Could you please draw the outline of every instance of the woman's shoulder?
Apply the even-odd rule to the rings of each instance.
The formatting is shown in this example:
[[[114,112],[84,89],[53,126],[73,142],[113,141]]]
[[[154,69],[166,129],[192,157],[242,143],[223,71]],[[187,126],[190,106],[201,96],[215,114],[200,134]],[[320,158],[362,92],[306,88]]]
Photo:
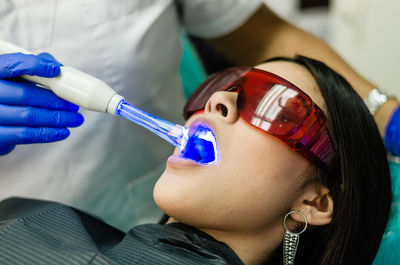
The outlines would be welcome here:
[[[155,224],[145,224],[134,227],[126,234],[94,217],[77,209],[59,203],[21,198],[11,198],[0,202],[0,264],[16,263],[21,264],[59,264],[63,263],[90,264],[183,264],[191,265],[200,264],[243,264],[234,252],[225,244],[216,240],[207,234],[193,227],[179,223],[174,223],[165,225]]]
[[[60,264],[66,261],[79,264],[85,264],[92,260],[96,260],[109,261],[106,257],[99,255],[103,250],[119,243],[126,234],[108,225],[96,218],[77,209],[58,203],[54,202],[20,198],[11,198],[0,202],[0,264],[9,264],[9,262],[16,264]]]
[[[225,264],[242,265],[243,263],[230,247],[224,243],[217,240],[205,233],[191,226],[181,223],[171,223],[166,225],[154,224],[146,224],[137,226],[131,229],[127,234],[123,242],[117,246],[115,250],[119,250],[120,253],[128,252],[135,253],[135,257],[141,256],[142,258],[151,257],[156,261],[165,261],[159,264]],[[128,265],[130,260],[124,260]]]

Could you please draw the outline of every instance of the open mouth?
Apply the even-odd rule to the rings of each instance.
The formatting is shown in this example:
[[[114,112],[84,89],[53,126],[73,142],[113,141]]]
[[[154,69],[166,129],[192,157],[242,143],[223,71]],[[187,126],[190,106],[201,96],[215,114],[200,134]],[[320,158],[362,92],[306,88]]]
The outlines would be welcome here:
[[[215,136],[211,128],[204,122],[200,122],[189,128],[189,133],[186,145],[182,150],[179,156],[183,158],[192,160],[200,164],[207,165],[216,163],[219,159],[218,150]]]

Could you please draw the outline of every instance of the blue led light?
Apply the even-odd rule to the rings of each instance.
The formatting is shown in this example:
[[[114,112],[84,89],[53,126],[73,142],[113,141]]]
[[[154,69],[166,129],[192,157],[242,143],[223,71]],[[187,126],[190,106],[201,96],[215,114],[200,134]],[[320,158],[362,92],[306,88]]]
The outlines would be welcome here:
[[[200,124],[193,129],[189,134],[189,129],[186,127],[166,121],[145,112],[129,104],[122,100],[117,107],[116,114],[129,120],[151,131],[175,146],[182,150],[181,155],[182,157],[196,161],[198,163],[207,165],[217,162],[219,158],[217,150],[217,144],[212,130],[206,126]]]

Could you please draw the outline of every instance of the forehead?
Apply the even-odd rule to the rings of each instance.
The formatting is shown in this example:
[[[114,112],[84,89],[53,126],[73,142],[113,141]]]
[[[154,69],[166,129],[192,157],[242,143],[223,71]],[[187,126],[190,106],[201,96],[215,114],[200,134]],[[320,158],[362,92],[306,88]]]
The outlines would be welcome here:
[[[256,68],[270,72],[275,74],[283,78],[292,83],[303,91],[310,96],[313,101],[326,113],[326,108],[324,100],[321,94],[316,82],[313,77],[308,70],[304,67],[295,63],[283,61],[275,61],[262,64],[255,66]]]

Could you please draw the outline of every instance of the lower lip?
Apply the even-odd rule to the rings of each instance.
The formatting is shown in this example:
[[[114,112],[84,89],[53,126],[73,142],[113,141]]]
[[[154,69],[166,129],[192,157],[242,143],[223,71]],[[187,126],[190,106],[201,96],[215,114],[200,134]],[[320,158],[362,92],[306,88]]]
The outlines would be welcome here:
[[[173,155],[168,158],[167,163],[168,166],[179,168],[183,168],[198,167],[203,165],[199,164],[192,160],[183,158],[179,156],[175,155]]]

